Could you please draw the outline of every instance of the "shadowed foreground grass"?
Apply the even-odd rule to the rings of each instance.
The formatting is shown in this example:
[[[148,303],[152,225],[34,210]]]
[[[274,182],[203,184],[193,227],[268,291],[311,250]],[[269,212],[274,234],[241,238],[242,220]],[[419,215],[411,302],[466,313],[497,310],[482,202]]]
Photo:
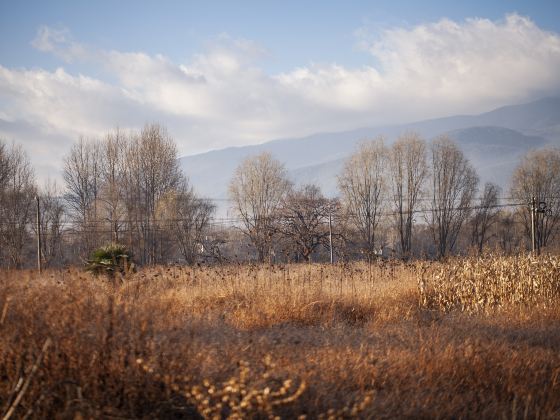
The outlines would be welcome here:
[[[522,257],[460,260],[442,264],[403,264],[331,266],[320,265],[260,266],[229,266],[214,268],[161,267],[143,270],[116,286],[78,271],[20,272],[0,272],[0,409],[14,418],[138,418],[315,417],[410,418],[560,418],[560,259],[544,258],[539,263]],[[539,286],[532,279],[536,274]]]

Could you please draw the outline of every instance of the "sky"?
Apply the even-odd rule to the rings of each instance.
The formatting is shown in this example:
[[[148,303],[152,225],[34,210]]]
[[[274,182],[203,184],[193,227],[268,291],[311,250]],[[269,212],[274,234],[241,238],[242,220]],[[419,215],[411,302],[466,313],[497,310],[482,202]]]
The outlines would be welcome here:
[[[560,1],[288,1],[277,2],[259,1],[8,1],[0,0],[0,139],[21,144],[30,156],[39,178],[59,178],[63,156],[80,137],[100,138],[115,128],[138,130],[146,123],[157,122],[165,126],[176,141],[181,155],[189,155],[226,147],[260,143],[274,139],[296,137],[317,133],[407,122],[464,113],[476,114],[501,106],[560,94]]]

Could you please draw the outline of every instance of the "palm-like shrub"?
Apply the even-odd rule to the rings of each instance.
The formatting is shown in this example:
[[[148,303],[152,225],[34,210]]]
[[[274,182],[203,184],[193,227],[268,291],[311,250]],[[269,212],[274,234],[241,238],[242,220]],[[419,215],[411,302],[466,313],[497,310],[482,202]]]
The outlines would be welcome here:
[[[125,246],[117,244],[110,244],[94,250],[86,264],[86,270],[98,275],[100,274],[104,274],[111,278],[117,273],[125,274],[134,269],[134,265],[132,262],[132,254],[127,250]]]

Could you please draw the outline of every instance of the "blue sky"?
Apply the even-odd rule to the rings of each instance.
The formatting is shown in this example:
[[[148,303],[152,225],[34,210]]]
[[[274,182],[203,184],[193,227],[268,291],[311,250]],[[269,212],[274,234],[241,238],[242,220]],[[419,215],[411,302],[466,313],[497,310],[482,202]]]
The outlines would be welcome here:
[[[29,152],[40,176],[57,174],[63,154],[81,136],[98,138],[117,126],[134,131],[147,122],[157,121],[167,127],[184,155],[235,145],[253,144],[278,138],[297,137],[315,133],[405,122],[461,113],[479,113],[503,105],[523,102],[560,93],[560,1],[388,1],[285,1],[279,2],[85,1],[0,1],[0,138],[20,143]]]
[[[263,66],[269,71],[282,71],[311,62],[335,62],[348,65],[362,65],[370,63],[371,59],[356,47],[356,31],[363,28],[373,32],[394,26],[407,27],[438,20],[443,17],[458,21],[468,18],[481,17],[496,20],[514,12],[529,17],[542,29],[560,32],[560,2],[552,0],[544,1],[401,1],[222,1],[98,1],[0,1],[0,63],[12,67],[43,67],[53,69],[60,64],[56,60],[34,49],[30,43],[41,25],[66,28],[82,42],[102,48],[124,51],[141,51],[151,54],[163,54],[175,61],[184,60],[203,49],[206,43],[225,33],[236,38],[255,40],[268,51]]]

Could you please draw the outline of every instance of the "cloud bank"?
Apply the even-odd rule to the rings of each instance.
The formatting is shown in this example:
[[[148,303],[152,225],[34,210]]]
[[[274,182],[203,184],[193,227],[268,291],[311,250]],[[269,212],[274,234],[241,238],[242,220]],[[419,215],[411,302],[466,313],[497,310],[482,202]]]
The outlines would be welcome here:
[[[77,42],[67,29],[40,27],[32,44],[38,50],[59,58],[62,64],[55,70],[6,68],[0,62],[0,137],[21,142],[39,166],[40,175],[61,166],[61,156],[79,136],[100,136],[115,127],[137,129],[147,122],[156,121],[166,125],[178,143],[182,155],[235,145],[253,144],[277,138],[300,136],[314,133],[404,122],[459,113],[477,113],[502,105],[560,93],[560,35],[542,30],[528,18],[513,14],[499,21],[472,18],[459,23],[446,19],[410,28],[391,28],[372,38],[365,27],[360,29],[357,41],[366,54],[370,54],[372,65],[351,69],[339,63],[323,64],[303,63],[301,67],[279,74],[267,74],[258,64],[267,58],[265,50],[254,42],[221,35],[202,52],[183,63],[175,63],[163,55],[103,50]],[[70,63],[86,64],[103,76],[73,74],[64,68]]]

